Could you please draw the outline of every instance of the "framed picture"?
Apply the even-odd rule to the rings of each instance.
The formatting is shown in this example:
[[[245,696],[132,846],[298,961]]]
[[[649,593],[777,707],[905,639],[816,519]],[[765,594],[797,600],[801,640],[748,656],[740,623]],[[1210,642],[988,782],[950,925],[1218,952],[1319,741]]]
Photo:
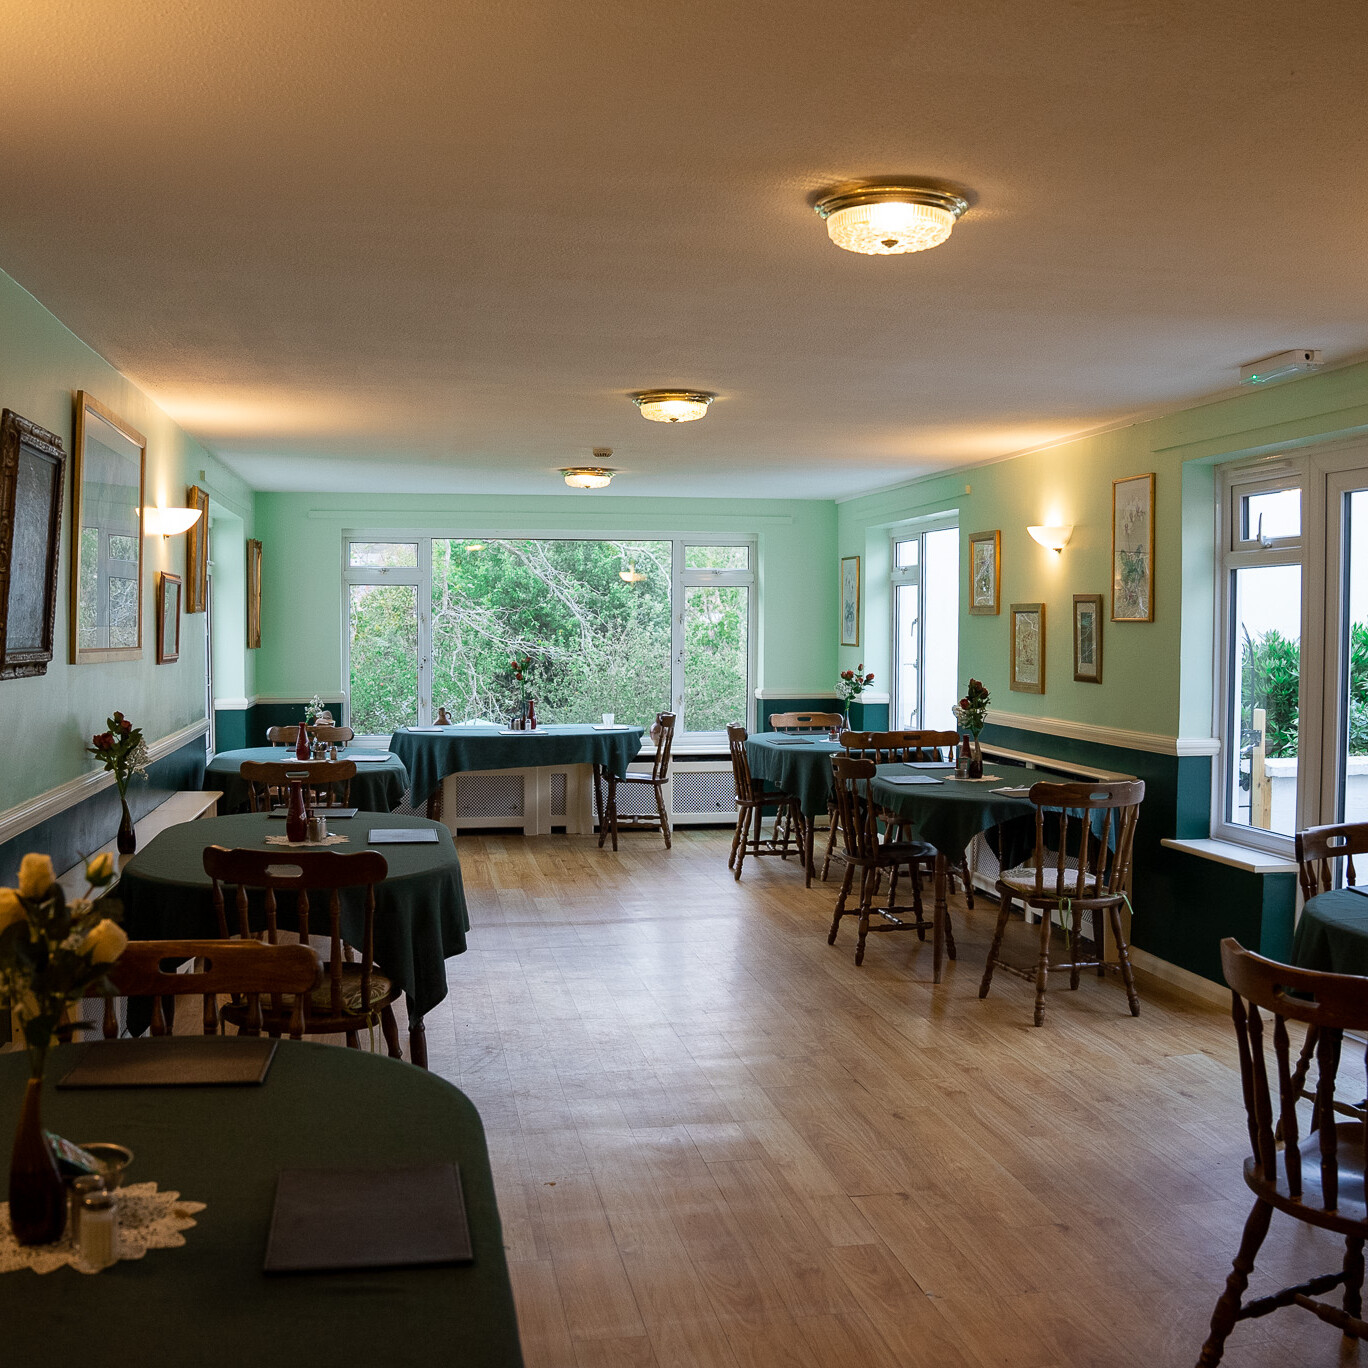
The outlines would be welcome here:
[[[860,622],[860,556],[842,558],[840,564],[841,631],[840,645],[845,646],[857,646],[861,643],[859,638]]]
[[[1010,650],[1010,690],[1038,694],[1045,693],[1045,603],[1021,603],[1010,605]]]
[[[969,577],[970,591],[968,612],[975,615],[996,615],[1000,614],[1001,542],[1000,530],[970,534],[968,539],[969,553]]]
[[[158,664],[175,662],[179,659],[181,607],[181,577],[161,571],[158,581],[157,612],[157,643],[156,658]]]
[[[66,456],[60,438],[7,409],[0,416],[0,679],[44,675],[53,655],[56,603],[59,590],[58,563]]]
[[[261,644],[261,566],[262,544],[259,540],[248,539],[246,543],[247,597],[246,644],[248,649],[258,649]]]
[[[1119,622],[1151,622],[1154,618],[1154,521],[1155,475],[1150,473],[1113,481],[1112,565],[1113,575],[1111,620]]]
[[[188,614],[203,612],[207,610],[207,577],[209,524],[208,493],[197,486],[188,486],[187,490],[186,507],[199,510],[200,514],[187,533],[186,552],[186,578],[184,611]]]
[[[140,659],[142,654],[142,588],[143,540],[141,521],[143,502],[146,438],[85,392],[78,392],[76,403],[72,522],[70,657],[73,664]]]
[[[1102,683],[1102,626],[1103,610],[1102,595],[1073,595],[1073,647],[1074,681]]]

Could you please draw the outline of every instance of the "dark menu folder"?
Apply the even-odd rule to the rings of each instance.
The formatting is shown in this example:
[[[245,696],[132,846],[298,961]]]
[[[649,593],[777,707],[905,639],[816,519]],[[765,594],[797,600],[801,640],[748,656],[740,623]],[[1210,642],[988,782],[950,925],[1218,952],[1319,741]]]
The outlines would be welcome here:
[[[278,1041],[262,1037],[164,1037],[94,1041],[85,1046],[75,1066],[55,1085],[59,1088],[162,1087],[170,1086],[259,1085],[265,1081]]]
[[[473,1257],[459,1172],[453,1163],[389,1170],[282,1170],[279,1175],[263,1270],[276,1273],[390,1268],[472,1261]]]

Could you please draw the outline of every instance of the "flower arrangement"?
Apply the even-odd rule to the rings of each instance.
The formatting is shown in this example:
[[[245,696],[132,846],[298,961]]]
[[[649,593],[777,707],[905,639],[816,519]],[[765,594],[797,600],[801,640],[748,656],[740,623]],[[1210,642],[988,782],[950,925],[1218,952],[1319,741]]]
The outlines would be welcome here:
[[[959,727],[969,733],[976,741],[985,724],[990,698],[989,692],[980,680],[970,678],[965,695],[952,709]]]
[[[843,702],[848,705],[859,698],[864,691],[876,678],[873,672],[865,673],[862,661],[852,670],[842,671],[836,685],[836,692]]]
[[[515,655],[510,658],[509,670],[512,681],[518,685],[520,696],[520,713],[525,717],[527,708],[527,700],[526,677],[534,662],[532,657],[520,658]]]
[[[141,728],[136,727],[118,710],[107,721],[107,732],[93,736],[91,746],[86,749],[99,759],[106,770],[113,773],[120,797],[122,813],[118,837],[118,847],[121,853],[132,853],[137,846],[126,798],[128,784],[136,774],[146,779],[150,759]]]
[[[31,1077],[41,1079],[46,1055],[68,1009],[93,986],[101,986],[108,965],[124,951],[128,936],[88,896],[67,902],[47,855],[27,854],[21,862],[17,888],[0,887],[0,1005],[15,1012],[29,1052]],[[89,892],[109,884],[115,873],[113,858],[106,852],[89,861],[85,871]]]
[[[320,717],[326,714],[330,717],[330,712],[319,694],[316,693],[305,706],[305,715],[306,725],[313,726]]]

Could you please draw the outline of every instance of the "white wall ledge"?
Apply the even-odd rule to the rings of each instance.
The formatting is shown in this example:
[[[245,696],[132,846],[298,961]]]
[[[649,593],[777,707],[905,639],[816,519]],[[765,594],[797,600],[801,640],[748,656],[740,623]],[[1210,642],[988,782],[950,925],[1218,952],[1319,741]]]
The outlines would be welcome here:
[[[1297,873],[1298,863],[1254,848],[1216,839],[1187,839],[1165,838],[1160,841],[1162,846],[1259,875],[1272,874]]]

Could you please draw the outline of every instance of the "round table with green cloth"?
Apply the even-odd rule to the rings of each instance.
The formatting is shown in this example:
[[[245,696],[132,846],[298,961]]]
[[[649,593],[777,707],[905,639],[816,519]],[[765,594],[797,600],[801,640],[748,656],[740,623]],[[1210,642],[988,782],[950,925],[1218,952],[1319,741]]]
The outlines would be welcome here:
[[[384,856],[390,872],[375,889],[374,962],[406,993],[413,1059],[424,1062],[425,1046],[422,1017],[447,995],[445,959],[464,952],[469,922],[459,862],[450,832],[442,825],[420,817],[361,812],[351,819],[328,819],[329,833],[349,836],[349,843],[320,847],[343,854],[372,849]],[[124,866],[115,894],[123,904],[123,927],[133,940],[217,937],[218,925],[211,898],[211,881],[203,868],[203,850],[210,845],[280,851],[282,862],[288,862],[290,848],[267,845],[266,835],[284,836],[284,822],[264,814],[240,814],[182,823],[160,833]],[[360,888],[341,891],[342,936],[351,944],[360,944],[364,914],[364,893]],[[437,834],[436,844],[368,844],[368,831],[381,828],[432,828]],[[280,901],[281,928],[295,931],[292,899]],[[312,931],[327,925],[310,917]],[[319,911],[325,910],[324,895],[319,894]]]
[[[0,1277],[3,1362],[18,1365],[97,1363],[103,1368],[140,1368],[147,1364],[193,1364],[197,1368],[242,1368],[243,1364],[338,1363],[406,1368],[449,1362],[473,1368],[517,1368],[523,1362],[487,1148],[479,1113],[466,1095],[433,1074],[381,1056],[318,1043],[281,1041],[263,1085],[55,1089],[84,1046],[60,1046],[49,1055],[42,1108],[45,1127],[75,1140],[114,1140],[133,1149],[128,1183],[150,1182],[205,1205],[179,1248],[155,1249],[90,1276],[65,1267],[41,1276],[25,1268]],[[408,1168],[437,1163],[458,1164],[475,1259],[470,1264],[267,1276],[262,1268],[278,1175],[284,1169]],[[14,1134],[28,1070],[23,1052],[0,1056],[0,1136]]]
[[[1299,967],[1316,971],[1363,976],[1368,976],[1368,897],[1346,888],[1322,893],[1311,898],[1304,905],[1294,935],[1292,962]]]
[[[462,725],[430,730],[399,729],[390,737],[390,750],[402,760],[411,778],[411,807],[427,802],[437,791],[445,777],[454,773],[579,764],[601,765],[622,779],[640,750],[644,729],[634,726],[619,730],[601,730],[589,725],[548,725],[531,732],[504,735],[497,726]]]
[[[842,744],[820,735],[808,737],[776,732],[751,735],[745,740],[747,757],[752,777],[797,798],[804,816],[811,819],[827,812],[831,795],[832,774],[830,756],[845,753]]]
[[[247,783],[239,776],[242,762],[279,763],[307,766],[308,762],[297,761],[291,748],[270,746],[219,752],[206,765],[204,788],[222,792],[218,811],[225,815],[250,811],[251,807]],[[400,759],[392,754],[383,762],[356,761],[357,774],[350,782],[348,805],[357,807],[364,812],[389,813],[400,805],[409,786],[408,771]],[[374,752],[374,748],[348,747],[339,751],[339,761],[350,758],[349,751]]]

